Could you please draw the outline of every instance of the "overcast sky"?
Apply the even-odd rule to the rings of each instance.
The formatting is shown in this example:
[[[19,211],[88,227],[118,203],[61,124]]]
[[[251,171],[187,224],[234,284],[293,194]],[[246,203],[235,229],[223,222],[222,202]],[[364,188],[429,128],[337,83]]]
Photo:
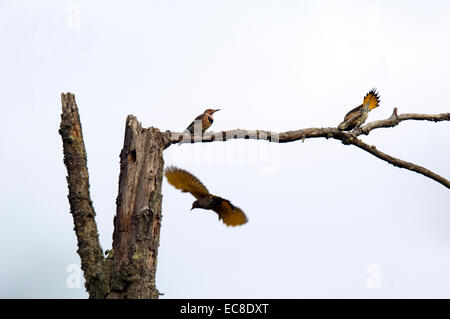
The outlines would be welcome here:
[[[285,131],[310,127],[338,126],[347,111],[358,105],[373,86],[378,88],[381,98],[380,107],[370,112],[369,120],[385,119],[396,106],[400,113],[449,113],[450,55],[450,1],[72,1],[0,1],[0,105],[2,114],[0,200],[0,298],[87,298],[87,293],[77,280],[80,261],[67,198],[68,190],[60,136],[61,92],[74,92],[79,106],[87,151],[91,190],[103,250],[111,248],[119,170],[119,154],[122,148],[126,115],[134,114],[145,127],[154,126],[164,130],[182,131],[204,108],[219,108],[211,131],[240,128]],[[334,140],[312,139],[301,142],[278,144],[244,140],[170,147],[164,154],[166,165],[175,165],[194,173],[213,193],[229,199],[244,210],[250,221],[242,227],[228,228],[217,220],[217,214],[201,210],[188,211],[194,198],[163,182],[163,214],[156,283],[164,298],[339,298],[450,297],[450,191],[440,184],[411,171],[396,168],[363,151]],[[361,139],[392,155],[421,165],[450,179],[450,124],[409,121],[394,128],[376,130]]]

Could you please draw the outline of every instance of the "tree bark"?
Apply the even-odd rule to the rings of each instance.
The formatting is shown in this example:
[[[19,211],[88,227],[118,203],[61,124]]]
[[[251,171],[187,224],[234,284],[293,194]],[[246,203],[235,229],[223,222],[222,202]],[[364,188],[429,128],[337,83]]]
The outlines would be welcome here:
[[[130,115],[126,121],[124,145],[120,155],[120,166],[119,189],[117,200],[117,210],[114,222],[113,247],[113,260],[111,284],[111,293],[106,297],[111,298],[159,298],[159,293],[155,285],[155,276],[160,235],[161,217],[161,205],[162,201],[161,188],[164,166],[163,151],[169,142],[168,135],[152,127],[143,129],[135,117]]]
[[[62,107],[61,123],[59,132],[62,138],[64,154],[64,162],[67,168],[68,174],[67,179],[69,191],[68,197],[70,205],[70,211],[73,217],[74,223],[74,229],[77,237],[78,247],[77,251],[81,260],[81,267],[83,271],[85,279],[85,286],[91,298],[103,298],[109,290],[108,283],[108,273],[98,237],[97,226],[95,220],[95,213],[90,196],[89,187],[89,177],[87,167],[87,157],[82,134],[82,129],[79,115],[74,95],[70,93],[61,95]]]

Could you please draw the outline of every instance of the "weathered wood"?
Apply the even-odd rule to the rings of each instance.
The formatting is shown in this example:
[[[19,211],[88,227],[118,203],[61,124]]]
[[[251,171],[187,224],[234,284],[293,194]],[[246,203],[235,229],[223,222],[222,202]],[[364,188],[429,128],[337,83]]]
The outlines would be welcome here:
[[[97,226],[95,220],[95,213],[90,196],[89,187],[89,177],[87,167],[87,157],[82,134],[82,128],[74,94],[69,93],[61,95],[62,105],[62,109],[61,122],[59,132],[62,138],[64,154],[64,160],[68,173],[67,179],[69,191],[68,197],[70,206],[70,211],[73,217],[74,223],[74,228],[78,243],[78,253],[81,259],[81,266],[86,281],[85,286],[89,294],[90,298],[103,298],[108,293],[109,289],[108,285],[109,277],[105,261],[98,237]]]
[[[169,142],[167,133],[162,133],[155,128],[144,129],[133,115],[128,115],[126,122],[124,145],[120,155],[120,165],[119,188],[117,200],[117,209],[114,221],[113,248],[113,263],[111,283],[111,293],[106,297],[111,298],[159,298],[159,293],[155,285],[155,276],[161,224],[161,204],[162,200],[161,189],[164,168],[163,151]]]

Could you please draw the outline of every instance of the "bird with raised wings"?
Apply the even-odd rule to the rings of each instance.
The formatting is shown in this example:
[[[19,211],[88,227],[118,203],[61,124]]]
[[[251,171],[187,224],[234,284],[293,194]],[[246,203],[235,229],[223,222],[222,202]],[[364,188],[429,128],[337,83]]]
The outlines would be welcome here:
[[[245,224],[248,220],[246,216],[242,210],[234,205],[228,200],[218,196],[210,194],[206,187],[193,175],[185,170],[170,166],[165,171],[165,175],[169,183],[183,192],[190,192],[197,200],[193,202],[191,210],[197,208],[212,210],[218,214],[219,221],[221,219],[226,226],[236,226]]]
[[[350,111],[346,114],[343,122],[339,124],[338,128],[343,131],[347,131],[351,130],[360,126],[367,120],[369,111],[379,106],[380,100],[378,93],[374,87],[370,92],[366,94],[363,100],[363,104],[362,104],[355,108]]]

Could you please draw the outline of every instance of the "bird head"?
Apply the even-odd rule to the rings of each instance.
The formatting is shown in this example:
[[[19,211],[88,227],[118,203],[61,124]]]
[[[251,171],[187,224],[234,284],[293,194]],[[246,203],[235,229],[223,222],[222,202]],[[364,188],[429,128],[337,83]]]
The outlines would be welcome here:
[[[206,109],[204,112],[204,114],[211,115],[218,111],[220,111],[220,109]]]
[[[193,210],[195,208],[201,208],[200,204],[199,203],[197,199],[196,202],[195,200],[192,204],[192,206],[191,210]]]

